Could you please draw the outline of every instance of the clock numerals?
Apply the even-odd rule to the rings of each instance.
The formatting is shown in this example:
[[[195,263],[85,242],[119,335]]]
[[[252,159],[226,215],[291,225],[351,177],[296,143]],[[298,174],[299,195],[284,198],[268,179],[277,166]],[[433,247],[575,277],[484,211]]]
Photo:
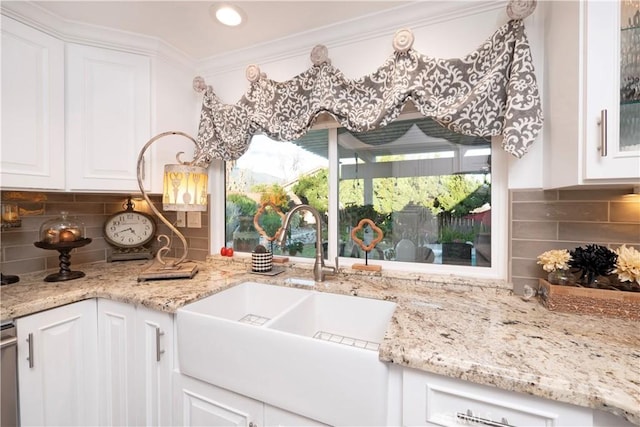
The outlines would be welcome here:
[[[148,243],[152,238],[155,233],[155,224],[153,220],[144,214],[135,211],[129,212],[128,211],[115,214],[105,223],[104,232],[106,238],[111,243],[124,248],[134,248]]]

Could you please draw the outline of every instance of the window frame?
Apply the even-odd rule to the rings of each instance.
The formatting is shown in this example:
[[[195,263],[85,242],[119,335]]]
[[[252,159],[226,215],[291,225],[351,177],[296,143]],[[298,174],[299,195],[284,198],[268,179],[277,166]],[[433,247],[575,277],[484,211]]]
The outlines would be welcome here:
[[[412,273],[424,273],[485,279],[507,279],[508,235],[508,155],[501,147],[502,136],[491,138],[491,255],[492,261],[490,267],[467,266],[410,262],[375,260],[375,264],[381,265],[384,271]],[[327,265],[334,265],[338,252],[338,189],[339,185],[338,154],[338,137],[337,130],[340,126],[334,119],[324,120],[320,117],[313,129],[328,129],[329,184],[328,241]],[[216,254],[225,243],[224,233],[226,194],[225,165],[222,160],[213,160],[210,170],[210,190],[212,206],[210,210],[211,254]],[[353,264],[362,263],[361,259],[346,257],[339,257],[339,266],[350,271]],[[418,112],[402,113],[397,120],[407,120],[425,117]],[[313,264],[314,259],[296,257],[296,262]],[[239,257],[250,257],[249,253],[235,253]]]

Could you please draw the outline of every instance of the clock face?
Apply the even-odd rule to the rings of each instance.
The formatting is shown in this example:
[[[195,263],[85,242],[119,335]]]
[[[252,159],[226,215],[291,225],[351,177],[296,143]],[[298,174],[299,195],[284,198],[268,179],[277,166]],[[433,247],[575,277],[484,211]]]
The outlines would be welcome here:
[[[156,225],[153,219],[149,216],[140,212],[130,211],[123,211],[112,216],[105,222],[104,229],[105,239],[110,243],[116,246],[124,248],[130,248],[142,246],[152,240],[155,234],[156,229]]]

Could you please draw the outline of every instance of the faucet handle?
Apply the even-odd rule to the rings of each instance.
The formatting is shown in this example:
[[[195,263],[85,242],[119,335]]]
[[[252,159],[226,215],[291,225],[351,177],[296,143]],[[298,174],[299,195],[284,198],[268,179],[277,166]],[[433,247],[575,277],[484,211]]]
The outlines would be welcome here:
[[[337,274],[339,270],[339,258],[337,255],[335,258],[335,266],[331,265],[327,266],[324,262],[324,258],[322,262],[322,267],[328,269],[332,270],[333,274]]]

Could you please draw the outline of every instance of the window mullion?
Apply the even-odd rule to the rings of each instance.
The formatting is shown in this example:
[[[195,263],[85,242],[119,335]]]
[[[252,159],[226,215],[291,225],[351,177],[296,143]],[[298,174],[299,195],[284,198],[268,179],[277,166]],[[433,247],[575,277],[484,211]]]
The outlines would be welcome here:
[[[328,183],[329,187],[328,200],[328,255],[327,253],[328,264],[333,265],[333,260],[338,256],[338,215],[339,207],[338,194],[339,182],[337,132],[337,128],[330,128],[328,131],[328,160],[329,164]]]

